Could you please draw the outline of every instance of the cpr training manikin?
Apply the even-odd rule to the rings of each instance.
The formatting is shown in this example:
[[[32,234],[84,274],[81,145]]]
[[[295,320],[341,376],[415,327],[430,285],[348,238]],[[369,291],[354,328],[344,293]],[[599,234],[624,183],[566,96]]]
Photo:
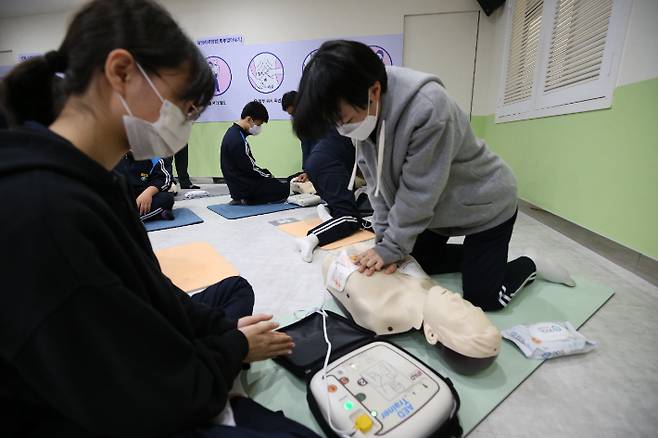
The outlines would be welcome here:
[[[323,273],[327,289],[344,308],[358,325],[373,331],[378,335],[387,335],[406,332],[412,329],[423,329],[426,340],[432,345],[439,344],[447,349],[450,356],[463,358],[462,362],[472,362],[467,367],[473,370],[473,362],[480,362],[480,368],[492,362],[501,350],[501,332],[494,326],[481,309],[464,300],[461,296],[439,285],[427,275],[412,257],[401,263],[394,274],[376,272],[370,277],[360,273],[352,261],[352,256],[366,249],[371,245],[364,243],[351,246],[340,252],[327,255],[323,264]]]

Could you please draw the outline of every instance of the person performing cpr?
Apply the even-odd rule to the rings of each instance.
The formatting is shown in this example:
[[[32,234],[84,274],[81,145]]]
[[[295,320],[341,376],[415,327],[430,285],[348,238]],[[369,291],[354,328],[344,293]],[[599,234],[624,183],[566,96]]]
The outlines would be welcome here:
[[[508,262],[508,247],[517,214],[517,196],[516,181],[510,168],[479,139],[474,136],[468,117],[447,93],[439,77],[399,67],[385,67],[380,58],[366,45],[355,41],[336,40],[325,42],[305,67],[298,91],[293,126],[298,138],[314,138],[335,125],[340,134],[354,139],[356,161],[367,182],[374,211],[373,224],[377,245],[355,257],[360,271],[370,275],[377,271],[394,273],[398,264],[411,254],[429,274],[462,272],[464,298],[485,310],[502,309],[525,286],[537,277],[571,286],[575,285],[567,271],[531,250],[523,256]],[[450,236],[465,236],[464,244],[447,244]]]

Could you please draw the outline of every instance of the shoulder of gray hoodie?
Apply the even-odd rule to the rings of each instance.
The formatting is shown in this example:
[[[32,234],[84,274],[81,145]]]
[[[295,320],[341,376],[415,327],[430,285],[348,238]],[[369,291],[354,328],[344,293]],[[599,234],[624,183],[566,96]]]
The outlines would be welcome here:
[[[388,91],[383,95],[378,124],[372,137],[357,144],[357,161],[367,181],[374,210],[374,227],[377,237],[376,250],[387,264],[400,260],[411,252],[418,235],[427,229],[448,236],[469,235],[490,229],[510,219],[517,210],[516,181],[510,168],[479,139],[474,136],[468,117],[447,93],[438,77],[400,67],[387,67]],[[379,196],[375,196],[377,181],[378,140],[385,120],[382,168],[379,186]]]

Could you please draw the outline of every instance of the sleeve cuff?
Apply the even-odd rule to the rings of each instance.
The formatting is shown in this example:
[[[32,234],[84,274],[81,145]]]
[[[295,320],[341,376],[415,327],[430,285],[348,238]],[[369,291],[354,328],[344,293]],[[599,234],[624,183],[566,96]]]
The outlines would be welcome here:
[[[398,261],[402,259],[403,255],[395,251],[393,251],[386,247],[382,244],[377,244],[374,248],[375,252],[383,259],[385,265],[387,265]]]
[[[222,372],[226,378],[227,384],[230,387],[233,381],[242,369],[242,365],[247,355],[249,348],[246,336],[240,331],[236,329],[225,333],[221,337],[221,343],[225,350],[225,362],[222,368]]]

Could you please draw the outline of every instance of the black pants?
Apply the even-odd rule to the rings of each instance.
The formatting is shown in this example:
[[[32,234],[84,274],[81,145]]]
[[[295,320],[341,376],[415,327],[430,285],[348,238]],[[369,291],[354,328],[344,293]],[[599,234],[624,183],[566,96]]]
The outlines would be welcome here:
[[[271,178],[263,178],[259,181],[256,189],[252,191],[252,195],[241,200],[250,205],[267,204],[269,203],[284,202],[290,194],[290,183],[280,181],[273,177]]]
[[[202,303],[210,307],[223,310],[227,318],[237,320],[242,317],[251,315],[253,311],[254,299],[254,293],[250,284],[243,278],[239,276],[233,276],[225,279],[192,296],[191,299],[196,302]]]
[[[174,194],[169,192],[157,192],[152,198],[152,202],[150,211],[144,215],[139,218],[144,222],[149,220],[158,219],[160,214],[165,210],[172,210],[174,203]]]
[[[188,168],[189,154],[188,145],[187,145],[174,155],[175,164],[177,175],[178,180],[181,187],[189,187],[191,184],[190,178],[188,172]]]
[[[426,272],[431,275],[452,272],[461,272],[464,298],[485,310],[497,310],[506,306],[520,289],[534,280],[536,275],[536,266],[529,257],[520,257],[512,261],[507,262],[509,242],[516,217],[516,212],[513,217],[502,224],[489,230],[466,236],[463,244],[447,244],[448,237],[427,230],[419,235],[411,255],[415,257]]]
[[[333,218],[320,224],[308,231],[307,235],[313,234],[316,235],[319,241],[319,247],[336,241],[349,236],[361,229],[371,229],[372,227],[371,223],[372,222],[352,216],[347,215]]]
[[[213,426],[184,433],[176,436],[176,438],[264,438],[319,437],[313,431],[294,421],[285,417],[282,411],[274,412],[247,398],[237,397],[230,400],[231,405],[234,415],[236,426]]]
[[[282,412],[274,412],[262,406],[250,399],[242,397],[236,397],[230,400],[236,424],[236,427],[226,426],[212,426],[189,431],[176,436],[176,438],[216,438],[233,437],[237,438],[292,437],[318,437],[315,433],[298,423],[285,417]],[[192,296],[192,300],[216,308],[222,309],[228,318],[236,320],[252,314],[254,302],[254,292],[249,283],[243,277],[235,276],[221,281]]]

